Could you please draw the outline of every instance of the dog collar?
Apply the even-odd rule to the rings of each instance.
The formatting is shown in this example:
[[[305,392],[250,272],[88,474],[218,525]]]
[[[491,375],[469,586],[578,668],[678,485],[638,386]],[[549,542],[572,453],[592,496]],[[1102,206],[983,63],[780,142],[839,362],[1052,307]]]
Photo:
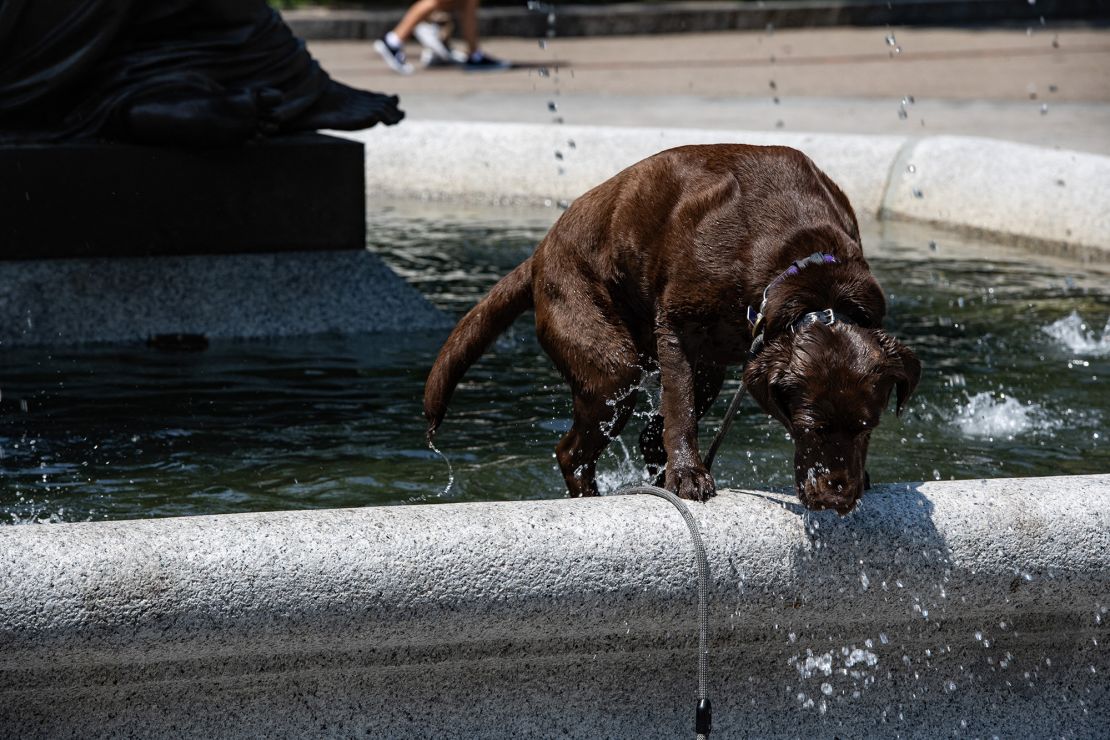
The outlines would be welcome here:
[[[792,334],[796,334],[800,330],[815,323],[821,323],[827,326],[831,326],[838,322],[850,324],[857,324],[854,320],[842,314],[836,312],[831,308],[827,308],[820,311],[809,312],[790,325],[789,329]],[[762,348],[764,344],[764,336],[762,332],[753,339],[750,349],[750,356],[754,357]]]
[[[817,252],[805,258],[795,261],[788,268],[773,279],[764,289],[760,306],[757,312],[750,304],[746,313],[753,336],[750,353],[753,358],[764,345],[764,312],[768,298],[769,291],[787,278],[797,274],[808,266],[836,263],[840,261],[833,255]],[[811,324],[819,322],[830,326],[838,320],[848,323],[854,322],[828,308],[821,311],[807,313],[791,325],[790,329],[793,334],[800,329]]]

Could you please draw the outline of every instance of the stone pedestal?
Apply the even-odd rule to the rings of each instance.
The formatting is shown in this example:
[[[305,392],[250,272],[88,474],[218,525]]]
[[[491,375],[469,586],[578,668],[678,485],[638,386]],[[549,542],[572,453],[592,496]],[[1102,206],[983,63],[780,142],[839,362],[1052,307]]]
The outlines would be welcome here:
[[[85,257],[141,256],[350,249],[364,248],[365,208],[362,144],[315,133],[277,138],[236,148],[197,150],[86,142],[45,145],[0,146],[0,259],[39,259]]]
[[[215,338],[263,337],[332,332],[373,332],[445,327],[450,321],[365,248],[364,160],[362,143],[315,134],[272,139],[234,149],[190,150],[93,143],[0,147],[0,346],[149,341],[158,336],[184,334]]]

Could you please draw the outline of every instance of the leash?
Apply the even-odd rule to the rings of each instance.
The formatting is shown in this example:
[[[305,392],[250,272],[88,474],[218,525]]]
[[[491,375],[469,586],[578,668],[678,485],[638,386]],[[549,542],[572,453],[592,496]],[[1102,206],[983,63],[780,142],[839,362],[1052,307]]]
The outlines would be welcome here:
[[[703,460],[706,469],[710,470],[716,454],[738,411],[742,402],[745,389],[741,381],[727,408],[724,416]],[[744,370],[742,365],[741,374]]]
[[[653,495],[667,500],[678,510],[687,525],[693,545],[697,567],[697,585],[698,597],[697,616],[699,636],[697,666],[697,704],[695,714],[695,731],[698,740],[707,740],[712,728],[712,708],[708,693],[708,631],[709,566],[704,544],[696,521],[684,501],[670,491],[654,485],[642,484],[628,486],[617,491],[615,495],[627,495],[642,494]]]

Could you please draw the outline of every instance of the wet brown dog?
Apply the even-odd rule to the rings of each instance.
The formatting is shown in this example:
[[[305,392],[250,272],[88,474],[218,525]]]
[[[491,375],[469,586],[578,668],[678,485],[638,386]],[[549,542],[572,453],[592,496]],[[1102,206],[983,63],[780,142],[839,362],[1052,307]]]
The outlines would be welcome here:
[[[441,423],[451,395],[467,368],[520,313],[534,307],[539,341],[569,383],[573,396],[573,426],[557,445],[557,458],[571,495],[596,495],[595,462],[629,419],[644,369],[659,366],[662,391],[661,413],[651,417],[639,440],[648,468],[663,473],[665,486],[685,499],[704,500],[714,494],[714,483],[698,453],[697,422],[719,394],[727,366],[746,361],[755,334],[758,350],[745,367],[744,384],[763,409],[785,425],[795,442],[795,476],[798,495],[809,508],[851,511],[865,487],[868,440],[895,388],[899,413],[918,382],[921,366],[912,352],[880,329],[886,301],[864,258],[855,214],[842,191],[801,152],[783,147],[712,145],[670,149],[637,163],[575,200],[527,260],[505,277],[461,320],[446,342],[428,376],[424,402],[430,440]],[[762,306],[762,320],[750,322],[745,309]]]

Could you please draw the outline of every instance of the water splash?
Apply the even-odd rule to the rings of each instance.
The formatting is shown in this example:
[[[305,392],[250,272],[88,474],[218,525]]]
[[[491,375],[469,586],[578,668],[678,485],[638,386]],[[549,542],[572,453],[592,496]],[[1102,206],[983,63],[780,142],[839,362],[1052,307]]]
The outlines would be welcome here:
[[[990,392],[980,392],[970,397],[965,405],[958,409],[955,423],[964,435],[972,437],[994,438],[999,437],[1010,439],[1017,435],[1032,431],[1035,428],[1041,429],[1054,427],[1058,424],[1048,417],[1041,406],[1035,403],[1025,404],[1013,397],[1001,394],[997,397]]]
[[[1041,331],[1073,353],[1101,357],[1110,356],[1110,316],[1103,328],[1100,335],[1090,328],[1079,313],[1073,310],[1069,315],[1045,326],[1041,327]]]
[[[849,653],[845,660],[845,666],[849,668],[862,663],[870,667],[875,666],[879,660],[877,654],[871,651],[852,647]]]
[[[613,493],[626,486],[653,482],[647,473],[645,466],[634,457],[622,438],[616,437],[605,454],[606,464],[606,469],[596,471],[596,477],[597,485],[603,496]],[[608,460],[616,457],[616,465],[610,467]]]

